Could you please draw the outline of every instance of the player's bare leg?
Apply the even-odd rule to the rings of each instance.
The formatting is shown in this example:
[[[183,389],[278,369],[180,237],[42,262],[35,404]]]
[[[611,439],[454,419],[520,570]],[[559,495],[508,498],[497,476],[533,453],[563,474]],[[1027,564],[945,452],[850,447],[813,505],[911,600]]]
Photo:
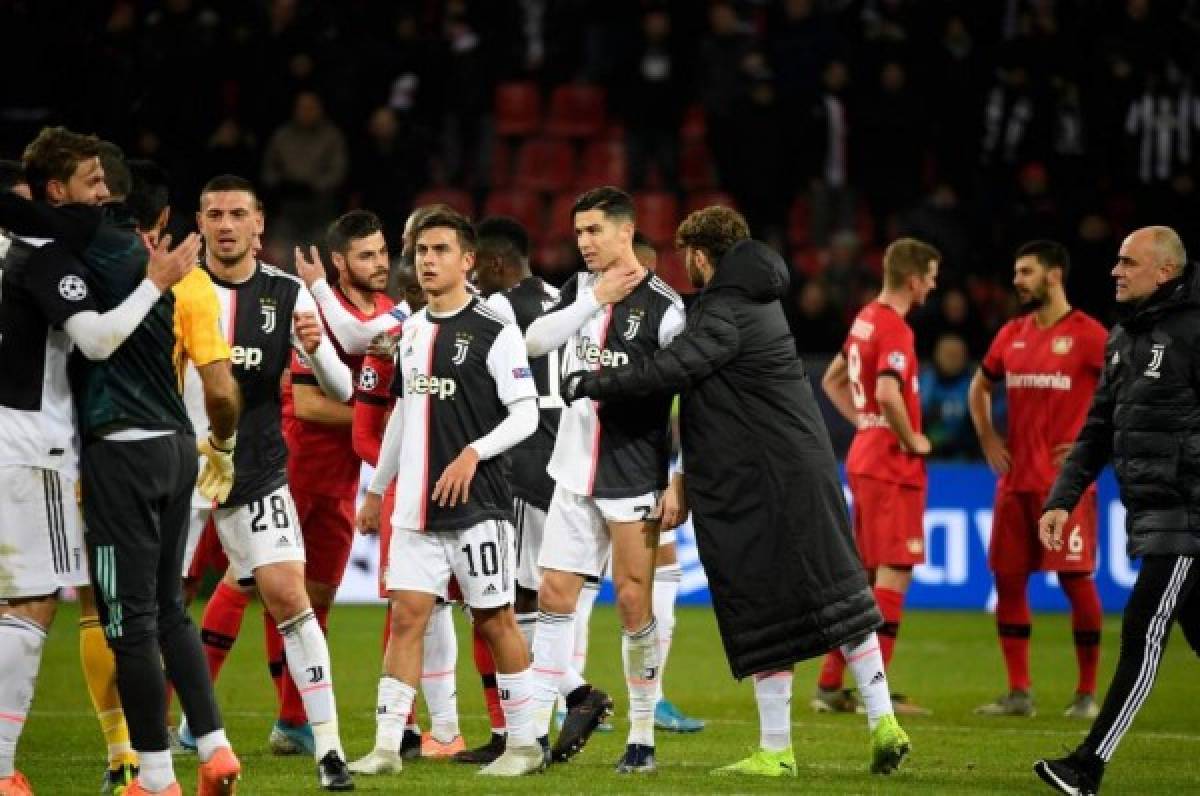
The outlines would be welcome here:
[[[654,747],[654,711],[661,672],[657,626],[652,609],[652,589],[655,559],[658,546],[659,522],[654,520],[637,522],[609,522],[608,526],[612,538],[613,574],[618,613],[623,626],[622,655],[629,698],[630,729],[625,753],[616,766],[619,773],[651,772],[655,770]]]

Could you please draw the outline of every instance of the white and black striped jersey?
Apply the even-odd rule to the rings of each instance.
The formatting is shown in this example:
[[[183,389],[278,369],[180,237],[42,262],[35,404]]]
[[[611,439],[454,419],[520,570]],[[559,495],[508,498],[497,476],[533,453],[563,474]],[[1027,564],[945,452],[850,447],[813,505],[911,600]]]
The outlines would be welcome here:
[[[67,376],[67,359],[73,345],[62,326],[74,314],[96,309],[83,264],[66,247],[44,239],[14,238],[3,263],[0,287],[0,464],[31,466],[55,470],[71,478],[78,479],[78,451],[75,413]]]
[[[504,455],[480,461],[471,485],[467,503],[442,509],[429,496],[445,468],[472,442],[488,434],[508,416],[508,406],[520,400],[537,398],[521,332],[475,296],[464,308],[451,316],[437,317],[424,308],[404,322],[391,390],[397,401],[393,411],[403,411],[403,432],[396,486],[394,526],[417,530],[462,530],[488,519],[513,520],[508,461]]]
[[[287,450],[281,430],[281,377],[288,369],[295,340],[292,319],[296,311],[316,313],[316,303],[301,280],[271,265],[258,262],[252,275],[241,283],[226,282],[210,272],[220,308],[221,325],[231,349],[232,370],[241,390],[243,404],[237,430],[238,438],[234,453],[235,481],[225,506],[239,506],[273,492],[287,481]],[[208,429],[207,417],[191,417],[198,434]],[[196,411],[189,401],[189,412]]]
[[[562,375],[562,349],[530,360],[539,406],[539,424],[535,433],[509,451],[512,473],[513,495],[547,512],[554,489],[554,482],[547,471],[554,444],[563,405],[559,392]],[[493,294],[486,300],[489,305],[525,333],[532,322],[555,306],[560,292],[536,276],[530,276],[508,290]]]
[[[603,498],[633,497],[665,488],[670,445],[669,426],[671,396],[603,404],[590,400],[578,400],[563,410],[554,449],[548,471],[558,484],[575,494]],[[684,303],[677,293],[658,277],[651,273],[627,298],[617,304],[601,306],[567,343],[567,372],[618,367],[648,356],[669,344],[684,326]],[[591,289],[599,275],[587,271],[570,279],[561,292],[560,307],[574,302],[579,289]]]

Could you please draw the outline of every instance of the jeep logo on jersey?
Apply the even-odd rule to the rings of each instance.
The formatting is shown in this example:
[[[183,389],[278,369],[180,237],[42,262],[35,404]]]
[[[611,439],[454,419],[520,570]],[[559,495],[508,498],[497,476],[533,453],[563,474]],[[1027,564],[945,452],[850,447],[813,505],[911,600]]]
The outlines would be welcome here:
[[[455,352],[452,360],[455,365],[461,365],[464,363],[469,351],[469,347],[473,336],[468,332],[457,332],[455,340]]]
[[[591,365],[599,364],[603,367],[618,367],[629,363],[629,357],[627,353],[602,348],[584,336],[576,346],[576,355],[584,364]]]
[[[255,369],[259,367],[263,360],[263,350],[258,347],[247,347],[235,345],[231,349],[231,360],[234,365],[241,365],[248,369]]]
[[[260,305],[260,311],[263,317],[261,328],[264,333],[270,334],[276,329],[276,308],[274,303],[262,298]]]
[[[428,376],[421,374],[414,368],[405,379],[405,391],[410,394],[426,394],[436,397],[440,400],[453,399],[457,389],[457,385],[454,379],[444,377]]]
[[[629,312],[629,316],[626,322],[626,328],[623,335],[626,340],[633,340],[637,333],[644,316],[644,311],[640,308],[632,308]]]

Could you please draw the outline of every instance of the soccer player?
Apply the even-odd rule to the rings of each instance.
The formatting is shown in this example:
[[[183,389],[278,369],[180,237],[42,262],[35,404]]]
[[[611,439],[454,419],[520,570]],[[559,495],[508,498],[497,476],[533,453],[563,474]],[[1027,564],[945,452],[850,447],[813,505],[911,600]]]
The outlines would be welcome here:
[[[392,611],[392,626],[378,692],[375,750],[351,766],[355,772],[374,774],[400,770],[399,746],[419,675],[423,636],[437,597],[447,598],[450,577],[457,579],[475,622],[494,654],[508,737],[505,753],[481,771],[484,775],[517,776],[542,770],[545,755],[531,728],[528,656],[512,611],[514,542],[512,531],[512,500],[503,453],[534,432],[538,418],[536,394],[520,331],[466,291],[466,280],[474,260],[475,232],[465,217],[452,212],[432,214],[417,225],[416,268],[430,303],[404,324],[392,389],[398,400],[387,427],[377,469],[359,517],[361,528],[378,527],[381,495],[398,471],[406,475],[398,481],[386,578]]]
[[[59,588],[78,588],[94,614],[78,504],[79,455],[66,366],[72,347],[79,344],[91,357],[108,357],[134,330],[166,290],[188,273],[190,247],[180,247],[168,257],[165,247],[150,260],[144,283],[135,294],[108,312],[97,312],[83,265],[61,242],[16,237],[3,262],[3,289],[0,293],[0,370],[7,374],[0,382],[0,542],[1,598],[7,606],[0,623],[0,712],[11,718],[0,722],[0,791],[16,794],[33,792],[24,777],[13,768],[16,746],[31,702],[45,638],[55,613]],[[56,206],[71,202],[94,205],[110,197],[95,138],[49,127],[26,149],[25,162],[38,200]],[[103,786],[108,790],[130,784],[136,772],[136,759],[115,685],[114,660],[96,620],[96,639],[81,624],[81,651],[89,686],[99,685],[97,711],[109,745],[110,767]]]
[[[288,449],[288,481],[295,503],[306,552],[306,585],[312,607],[322,630],[326,632],[329,611],[349,558],[354,536],[354,506],[359,486],[361,462],[352,448],[353,403],[334,400],[322,392],[308,363],[293,352],[290,380],[285,381],[283,400],[283,430]],[[347,213],[331,223],[326,237],[338,278],[337,288],[328,288],[346,311],[360,320],[387,315],[393,305],[383,292],[388,274],[388,254],[380,220],[370,211],[358,210]],[[312,752],[311,732],[307,726],[302,697],[290,678],[280,678],[281,713],[271,733],[270,744],[277,753]],[[283,643],[273,624],[266,625],[268,662],[273,674],[282,674]],[[337,351],[357,380],[363,357]],[[297,248],[297,263],[323,270],[313,246],[310,260]],[[338,339],[330,335],[335,348]]]
[[[555,745],[554,760],[565,761],[578,752],[612,707],[608,695],[584,682],[571,667],[574,614],[585,576],[601,576],[611,552],[618,608],[623,628],[622,654],[630,701],[630,730],[626,750],[616,768],[621,773],[654,772],[654,709],[660,669],[657,628],[651,598],[658,529],[657,503],[667,482],[670,397],[661,397],[636,405],[603,405],[581,400],[563,411],[548,471],[556,482],[538,563],[543,570],[534,647],[537,734],[546,734],[559,690],[567,694],[568,713]],[[582,194],[571,209],[577,241],[588,270],[572,278],[563,288],[558,308],[533,322],[526,332],[527,352],[539,357],[569,342],[568,370],[609,368],[649,355],[667,345],[684,325],[683,304],[677,293],[640,264],[633,253],[634,211],[630,196],[617,188],[601,187]]]
[[[243,178],[225,174],[209,180],[201,192],[197,223],[206,243],[204,267],[214,281],[221,307],[221,319],[233,351],[234,372],[244,398],[234,459],[235,479],[210,513],[230,565],[206,607],[202,627],[210,675],[215,680],[236,637],[246,605],[255,588],[284,640],[288,670],[300,691],[313,736],[318,782],[325,790],[347,790],[353,787],[340,741],[328,646],[304,589],[305,549],[287,479],[287,451],[281,431],[280,382],[290,363],[293,348],[302,351],[322,391],[338,403],[350,399],[353,386],[351,373],[321,330],[314,301],[300,280],[256,259],[251,249],[256,230],[256,196],[253,186]]]
[[[1094,718],[1098,711],[1094,696],[1103,616],[1095,581],[1097,511],[1095,486],[1085,492],[1069,520],[1067,542],[1063,550],[1046,550],[1037,537],[1037,519],[1056,475],[1086,417],[1088,407],[1103,368],[1106,330],[1100,323],[1068,304],[1065,287],[1069,271],[1069,254],[1059,242],[1039,240],[1024,244],[1016,253],[1013,283],[1025,314],[1005,324],[997,334],[969,387],[969,410],[986,459],[998,477],[988,557],[997,588],[996,626],[1008,676],[1009,692],[975,710],[980,715],[1035,716],[1029,661],[1031,617],[1026,585],[1031,572],[1054,571],[1070,604],[1078,673],[1076,692],[1064,715],[1075,718]],[[1004,380],[1008,409],[1007,441],[997,433],[991,418],[991,398],[994,385]]]
[[[935,248],[912,238],[900,238],[888,246],[884,255],[884,285],[879,297],[858,313],[841,351],[828,368],[821,383],[835,408],[857,428],[845,465],[853,502],[853,521],[856,546],[871,579],[876,600],[885,622],[878,632],[885,665],[889,666],[900,625],[905,594],[912,578],[912,568],[925,560],[923,520],[926,491],[925,456],[930,453],[930,441],[922,434],[914,335],[904,318],[912,307],[922,305],[935,287],[940,256]],[[818,712],[853,710],[854,706],[841,689],[846,660],[838,649],[825,656],[812,706]],[[896,713],[926,713],[923,708],[896,700]]]

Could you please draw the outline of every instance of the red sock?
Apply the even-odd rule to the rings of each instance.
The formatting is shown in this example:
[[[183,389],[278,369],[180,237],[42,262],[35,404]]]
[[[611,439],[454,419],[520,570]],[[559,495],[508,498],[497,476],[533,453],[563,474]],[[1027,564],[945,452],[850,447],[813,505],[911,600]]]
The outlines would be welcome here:
[[[844,672],[847,663],[839,647],[827,652],[822,663],[818,680],[818,687],[825,690],[838,690],[842,688]]]
[[[263,617],[265,648],[269,673],[277,694],[277,700],[282,701],[282,690],[285,673],[284,649],[283,640],[270,613],[264,609]]]
[[[884,619],[884,624],[877,632],[885,668],[889,667],[897,637],[903,609],[904,594],[889,588],[875,586],[874,591],[875,599]]]
[[[997,631],[1007,670],[1009,689],[1027,691],[1031,688],[1031,680],[1029,662],[1029,649],[1031,633],[1031,615],[1027,591],[1027,574],[996,574],[995,579],[998,598],[996,612]]]
[[[281,705],[279,719],[284,722],[293,726],[304,724],[308,721],[302,698],[291,676],[283,677],[282,686]],[[329,607],[314,607],[313,611],[318,623],[322,630],[328,636],[327,629],[329,613]]]
[[[501,706],[497,687],[495,662],[490,648],[477,629],[473,627],[473,655],[476,668],[481,677],[485,700],[493,732],[503,732],[506,728],[505,718]]]
[[[1079,670],[1079,677],[1076,691],[1080,694],[1095,694],[1103,616],[1101,604],[1094,578],[1086,575],[1060,575],[1060,583],[1071,605],[1072,623],[1075,648]]]
[[[239,633],[246,608],[250,600],[250,595],[246,594],[222,581],[217,586],[203,613],[201,628],[201,637],[211,680],[215,683],[222,667]]]

